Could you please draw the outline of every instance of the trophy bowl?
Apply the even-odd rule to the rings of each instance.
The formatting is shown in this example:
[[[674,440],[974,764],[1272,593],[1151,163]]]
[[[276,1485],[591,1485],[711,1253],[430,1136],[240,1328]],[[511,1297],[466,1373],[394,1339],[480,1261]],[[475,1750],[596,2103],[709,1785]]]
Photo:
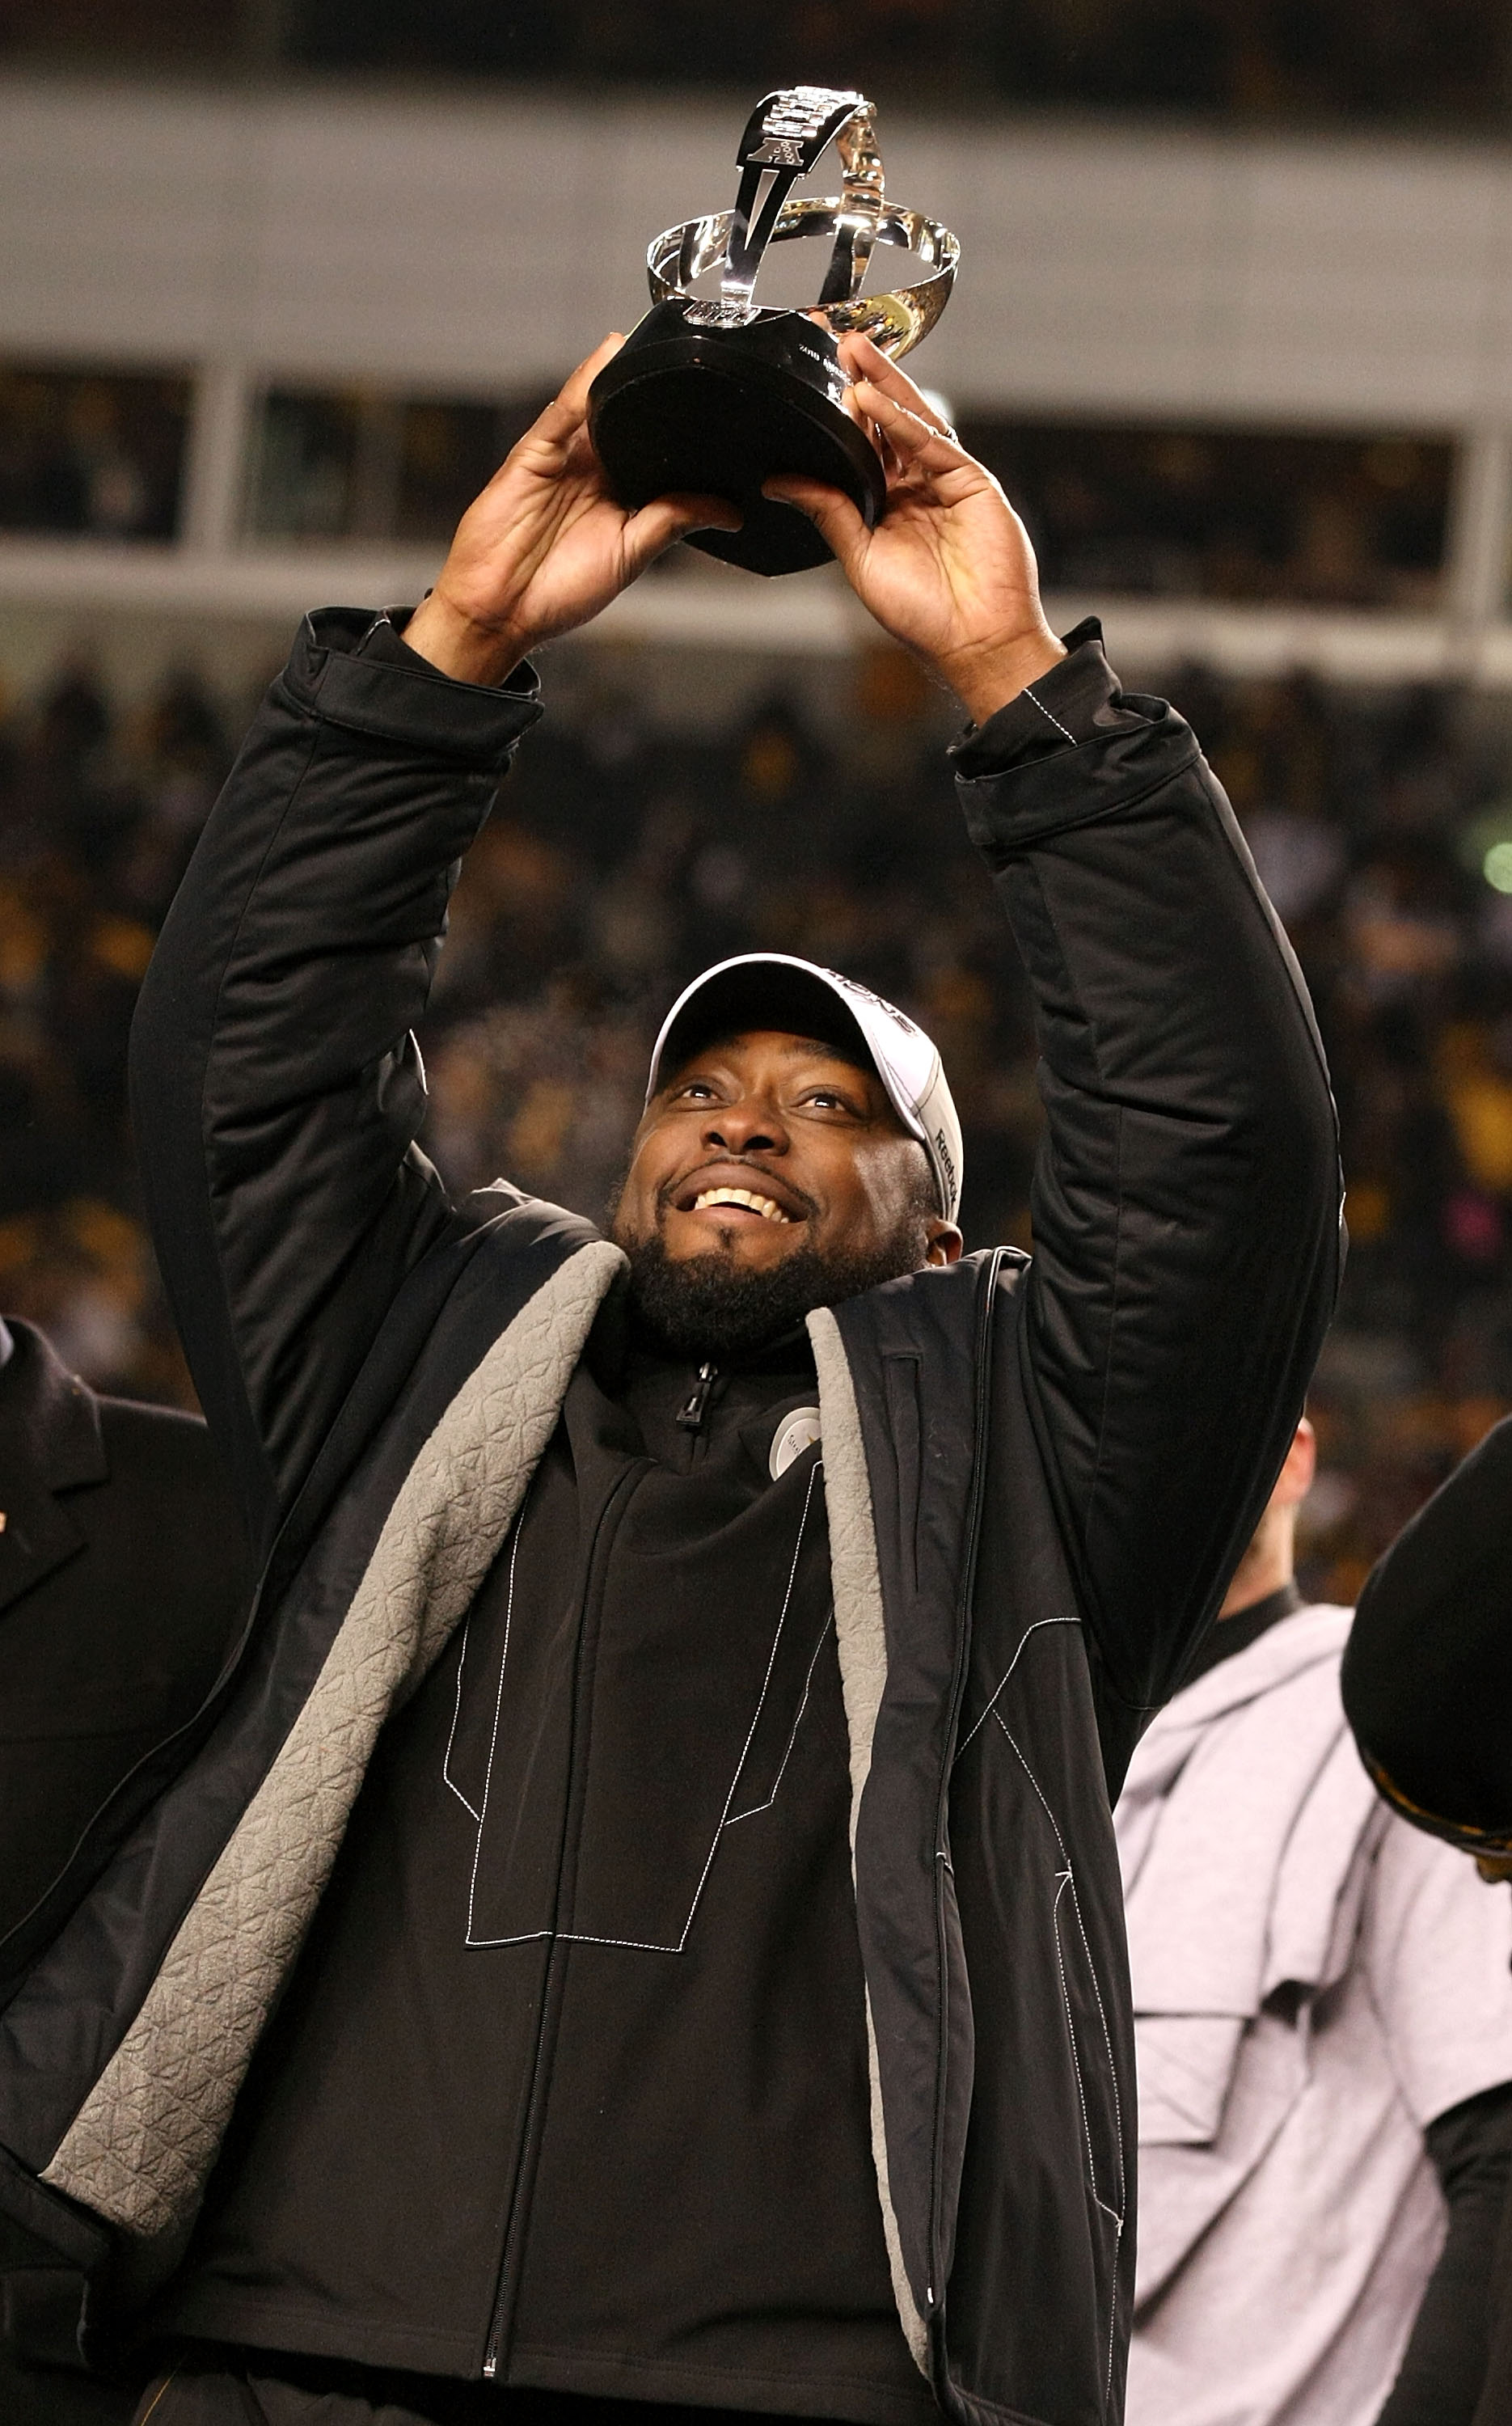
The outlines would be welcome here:
[[[876,447],[843,405],[847,380],[839,360],[838,336],[861,331],[893,359],[908,351],[932,328],[948,299],[960,252],[954,235],[919,212],[886,202],[872,105],[861,93],[800,86],[765,97],[747,125],[736,159],[742,176],[734,207],[672,227],[654,239],[647,252],[652,306],[589,390],[589,434],[617,499],[633,509],[670,492],[717,495],[734,502],[744,516],[740,530],[693,533],[687,542],[705,553],[766,575],[805,569],[828,559],[832,552],[807,516],[762,494],[764,481],[780,475],[802,475],[844,491],[873,527],[885,506],[885,474]],[[767,247],[818,235],[833,239],[819,300],[810,311],[758,306],[751,293]],[[886,293],[861,293],[877,245],[905,248],[924,265],[925,277]],[[844,189],[840,197],[792,199],[793,185],[813,169],[831,139],[837,142]],[[690,293],[699,277],[721,269],[721,294],[706,300]]]

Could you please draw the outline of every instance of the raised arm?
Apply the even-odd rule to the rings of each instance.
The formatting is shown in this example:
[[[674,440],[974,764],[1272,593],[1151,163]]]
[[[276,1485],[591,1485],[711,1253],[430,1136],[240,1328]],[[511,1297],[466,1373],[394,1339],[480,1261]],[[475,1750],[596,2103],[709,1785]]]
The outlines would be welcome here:
[[[975,737],[957,757],[969,827],[993,870],[1035,990],[1046,1130],[1031,1194],[1035,1253],[1022,1334],[1024,1386],[1108,1690],[1136,1711],[1165,1698],[1253,1530],[1291,1437],[1333,1306],[1341,1260],[1338,1143],[1326,1074],[1302,980],[1259,884],[1229,806],[1182,720],[1161,702],[1120,693],[1092,629],[1055,671]]]
[[[486,817],[516,740],[539,714],[525,646],[591,616],[685,527],[729,515],[708,500],[667,499],[630,516],[609,500],[585,437],[587,387],[618,341],[611,339],[581,366],[465,518],[436,590],[401,635],[389,618],[337,609],[309,618],[215,808],[166,925],[142,991],[132,1044],[133,1108],[140,1162],[166,1282],[201,1399],[240,1487],[253,1543],[263,1551],[307,1473],[403,1281],[455,1221],[436,1174],[413,1143],[426,1108],[423,1071],[410,1029],[426,1005],[458,864]]]
[[[1120,693],[1089,624],[1061,645],[1044,624],[1030,543],[994,481],[953,442],[904,375],[862,341],[850,341],[857,407],[877,429],[892,460],[888,512],[871,534],[846,501],[805,484],[782,488],[823,526],[863,603],[954,689],[978,726],[956,760],[969,825],[996,879],[1035,993],[1047,1127],[1033,1189],[1034,1261],[1027,1286],[1021,1380],[1105,1690],[1134,1712],[1166,1696],[1251,1531],[1286,1450],[1335,1298],[1341,1252],[1338,1140],[1324,1060],[1303,983],[1223,796],[1182,720],[1161,702]]]
[[[385,621],[337,609],[311,617],[254,723],[171,908],[139,998],[132,1046],[133,1111],[140,1164],[164,1277],[201,1400],[238,1484],[259,1552],[298,1487],[403,1279],[452,1219],[437,1173],[412,1145],[425,1110],[424,1077],[410,1027],[425,1009],[457,864],[484,821],[515,739],[538,716],[532,677],[509,690],[461,692],[428,676]]]

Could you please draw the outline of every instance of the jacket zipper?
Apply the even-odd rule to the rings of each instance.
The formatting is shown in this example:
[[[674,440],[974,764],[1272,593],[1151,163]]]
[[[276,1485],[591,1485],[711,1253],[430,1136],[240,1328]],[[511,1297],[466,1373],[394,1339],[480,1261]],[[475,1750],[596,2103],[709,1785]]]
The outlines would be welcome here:
[[[973,1470],[968,1502],[960,1593],[957,1612],[955,1655],[936,1826],[936,1917],[940,2016],[931,2170],[928,2249],[931,2280],[926,2287],[926,2326],[933,2332],[942,2316],[943,2280],[943,2234],[941,2167],[949,2033],[949,1969],[946,1938],[945,1873],[949,1867],[947,1801],[967,1667],[967,1648],[983,1504],[985,1498],[991,1377],[991,1343],[999,1277],[1007,1251],[995,1249],[989,1263],[977,1331]],[[943,2344],[939,2346],[938,2373],[941,2388],[944,2377]]]
[[[701,1428],[714,1385],[718,1377],[718,1367],[713,1363],[706,1361],[700,1365],[696,1383],[689,1396],[678,1412],[675,1420],[678,1427],[697,1433]]]
[[[541,1985],[540,2018],[536,2036],[520,2151],[503,2233],[482,2378],[497,2380],[512,2306],[511,2260],[528,2215],[550,2072],[551,2055],[560,2016],[554,1995],[561,1954],[561,1939],[555,1933]],[[610,1491],[597,1521],[586,1568],[584,1591],[579,1614],[579,1661],[591,1606],[602,1588],[608,1549],[629,1499],[653,1461],[638,1457]],[[574,1812],[580,1760],[586,1756],[586,1745],[579,1739],[581,1697],[584,1681],[581,1666],[574,1679],[572,1729],[557,1868],[558,1908]]]

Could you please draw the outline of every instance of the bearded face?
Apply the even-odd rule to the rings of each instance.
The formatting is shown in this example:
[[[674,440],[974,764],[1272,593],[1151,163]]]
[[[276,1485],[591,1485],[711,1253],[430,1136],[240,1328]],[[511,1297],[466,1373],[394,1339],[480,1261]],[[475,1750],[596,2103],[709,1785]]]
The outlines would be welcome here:
[[[954,1260],[960,1251],[959,1232],[936,1213],[933,1180],[923,1146],[904,1128],[877,1074],[823,1041],[762,1029],[714,1040],[679,1066],[653,1098],[638,1128],[630,1165],[610,1214],[610,1233],[631,1259],[633,1291],[643,1317],[677,1354],[740,1352],[790,1328],[809,1311],[925,1265]]]

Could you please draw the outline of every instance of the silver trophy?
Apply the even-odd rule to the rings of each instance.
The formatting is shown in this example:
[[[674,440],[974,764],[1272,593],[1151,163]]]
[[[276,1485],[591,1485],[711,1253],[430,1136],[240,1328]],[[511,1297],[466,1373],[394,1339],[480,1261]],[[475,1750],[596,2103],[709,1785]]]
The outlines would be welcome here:
[[[844,491],[873,526],[885,503],[885,477],[876,448],[845,409],[837,337],[861,331],[892,358],[900,357],[927,335],[948,300],[959,257],[958,241],[939,220],[886,200],[873,106],[861,93],[804,86],[767,95],[747,124],[737,155],[740,182],[734,207],[671,227],[653,240],[646,256],[653,305],[589,391],[589,432],[618,499],[632,509],[672,492],[719,495],[736,504],[745,517],[738,532],[697,532],[689,543],[726,560],[769,575],[814,566],[831,553],[813,526],[794,509],[762,496],[763,482],[777,475],[804,475]],[[832,239],[828,264],[816,305],[808,311],[760,306],[752,297],[767,246],[815,235]],[[877,246],[902,247],[924,265],[925,275],[884,293],[861,292]],[[837,144],[844,189],[840,196],[792,198],[793,186],[813,170],[831,140]],[[689,292],[701,275],[722,269],[719,297],[702,300]]]

